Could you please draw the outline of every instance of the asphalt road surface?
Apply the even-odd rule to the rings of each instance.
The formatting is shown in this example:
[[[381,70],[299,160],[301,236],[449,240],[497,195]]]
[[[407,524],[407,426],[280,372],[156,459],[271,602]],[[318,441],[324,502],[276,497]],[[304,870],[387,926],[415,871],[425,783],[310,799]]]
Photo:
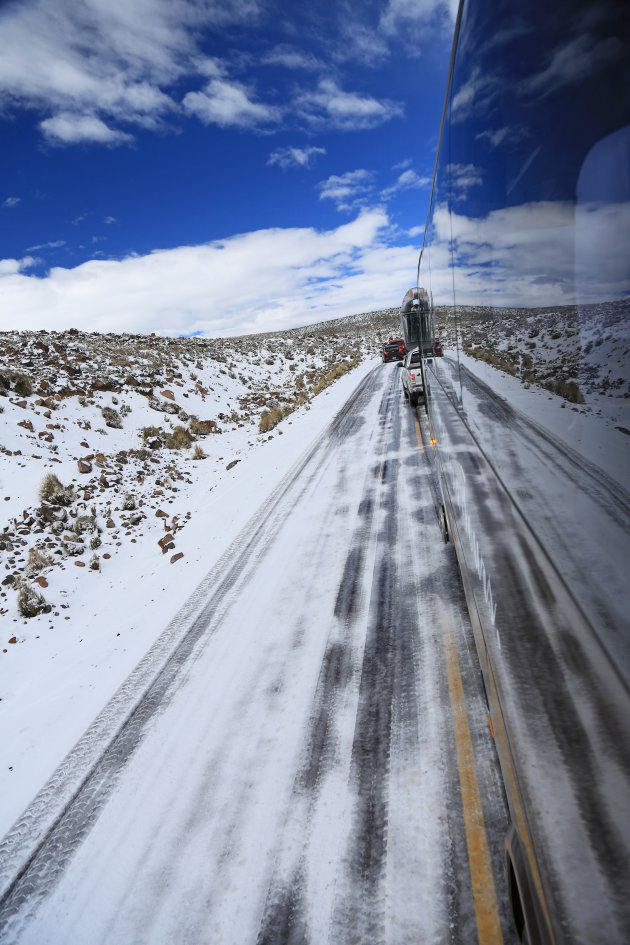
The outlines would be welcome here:
[[[73,756],[65,768],[76,788],[42,831],[43,810],[61,801],[54,781],[40,794],[38,811],[24,816],[9,841],[29,853],[20,859],[5,841],[0,853],[20,864],[17,878],[7,877],[0,900],[0,942],[39,945],[187,945],[344,945],[512,942],[501,851],[507,816],[473,640],[452,547],[443,544],[438,522],[429,443],[421,414],[404,403],[397,365],[382,365],[369,374],[298,468],[240,539],[224,571],[208,584],[206,599],[187,630],[96,759]]]

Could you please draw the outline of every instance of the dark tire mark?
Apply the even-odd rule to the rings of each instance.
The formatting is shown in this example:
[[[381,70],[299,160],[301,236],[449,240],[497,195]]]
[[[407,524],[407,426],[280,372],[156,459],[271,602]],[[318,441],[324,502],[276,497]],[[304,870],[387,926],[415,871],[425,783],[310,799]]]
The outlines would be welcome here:
[[[303,878],[299,870],[289,884],[281,889],[279,893],[269,907],[257,938],[257,945],[308,945],[309,941],[306,918],[302,898]]]
[[[506,427],[517,431],[530,448],[542,455],[551,466],[581,489],[585,488],[584,479],[586,475],[590,482],[589,495],[606,514],[616,519],[620,515],[630,518],[630,496],[626,490],[607,474],[535,422],[509,405],[487,385],[480,380],[462,365],[460,370],[465,386],[472,390],[480,391],[483,396],[483,402],[492,417]]]

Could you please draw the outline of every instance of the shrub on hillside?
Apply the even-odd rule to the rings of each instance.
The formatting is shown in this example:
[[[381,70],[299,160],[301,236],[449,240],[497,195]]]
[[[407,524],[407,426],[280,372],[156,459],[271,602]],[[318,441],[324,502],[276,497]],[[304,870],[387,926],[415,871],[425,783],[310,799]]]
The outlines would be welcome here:
[[[112,407],[105,406],[101,409],[101,413],[105,422],[107,427],[118,429],[122,428],[122,420],[120,415],[117,410]]]
[[[29,584],[22,581],[18,588],[17,606],[19,614],[27,619],[36,616],[41,613],[48,612],[51,608],[47,604],[45,598]]]
[[[31,396],[33,392],[32,384],[28,377],[20,373],[15,376],[14,387],[15,392],[21,396],[26,397]]]
[[[178,425],[173,428],[172,433],[165,439],[165,446],[170,449],[176,449],[178,450],[187,448],[193,443],[193,438],[190,432],[182,425]]]
[[[40,499],[53,505],[67,506],[71,504],[73,496],[72,490],[72,486],[65,487],[54,473],[48,473],[44,478],[40,484],[39,495]]]
[[[268,432],[274,428],[283,418],[283,411],[281,407],[277,406],[274,406],[269,409],[264,409],[260,417],[259,428],[259,432],[264,433]]]
[[[27,558],[26,571],[28,575],[36,575],[52,565],[52,560],[40,549],[36,545],[29,550]]]
[[[196,445],[193,451],[192,458],[194,460],[201,460],[207,458],[207,455],[202,448],[198,445]]]
[[[549,389],[559,396],[572,403],[584,403],[584,398],[577,383],[560,379],[558,379],[549,384]]]

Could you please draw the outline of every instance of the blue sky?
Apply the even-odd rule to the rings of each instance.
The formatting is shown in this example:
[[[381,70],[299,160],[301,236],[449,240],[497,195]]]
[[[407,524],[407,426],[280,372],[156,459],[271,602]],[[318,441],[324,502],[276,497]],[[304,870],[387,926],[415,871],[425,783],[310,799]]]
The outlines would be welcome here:
[[[365,0],[290,4],[261,0],[69,0],[6,3],[0,10],[0,322],[1,328],[112,330],[229,334],[285,327],[398,303],[413,281],[432,172],[455,13],[451,0]]]

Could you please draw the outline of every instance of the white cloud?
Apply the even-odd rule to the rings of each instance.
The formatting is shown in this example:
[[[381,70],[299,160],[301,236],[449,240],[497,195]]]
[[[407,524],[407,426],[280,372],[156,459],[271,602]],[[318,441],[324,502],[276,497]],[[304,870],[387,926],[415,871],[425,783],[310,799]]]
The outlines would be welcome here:
[[[276,123],[280,120],[282,113],[280,108],[251,100],[247,89],[242,84],[221,79],[212,79],[202,92],[188,92],[183,101],[183,106],[186,112],[193,114],[206,124],[216,124],[222,127],[233,127],[243,129],[252,129]]]
[[[315,90],[300,93],[296,101],[297,112],[309,123],[315,126],[325,126],[343,130],[357,130],[374,128],[394,118],[403,116],[404,109],[401,103],[385,99],[378,100],[370,96],[342,90],[333,79],[322,79]]]
[[[608,204],[578,204],[577,213],[574,203],[546,201],[503,208],[480,218],[472,218],[457,214],[450,214],[445,206],[436,207],[432,245],[424,260],[427,270],[421,273],[421,283],[432,287],[435,304],[452,304],[453,283],[452,260],[456,261],[456,285],[458,301],[462,305],[537,306],[594,302],[624,297],[627,286],[627,249],[622,240],[610,241],[610,233],[630,232],[630,203]],[[580,263],[576,267],[576,253]]]
[[[33,252],[45,249],[52,249],[59,248],[67,244],[65,240],[57,240],[55,241],[51,241],[41,244],[34,245],[27,248],[27,252]]]
[[[291,70],[319,71],[322,67],[322,63],[312,54],[299,49],[293,46],[283,44],[273,48],[260,59],[261,63],[267,65],[279,65]]]
[[[16,196],[9,196],[2,202],[2,207],[5,208],[10,209],[16,206],[21,202],[21,198]]]
[[[587,34],[582,34],[555,50],[549,65],[545,69],[523,82],[519,91],[526,94],[541,93],[544,98],[564,86],[581,82],[590,75],[598,71],[623,53],[624,48],[620,39],[613,37],[597,40]]]
[[[390,37],[404,35],[407,39],[414,38],[417,42],[421,35],[417,30],[430,24],[440,25],[452,32],[460,0],[388,0],[380,22],[382,30]]]
[[[506,126],[499,129],[481,132],[475,136],[476,140],[487,140],[491,147],[498,147],[507,140],[514,140],[514,135],[510,127]]]
[[[111,225],[118,222],[118,220],[114,217],[109,215],[104,218],[103,222],[107,225]]]
[[[482,185],[482,175],[481,170],[472,164],[465,165],[457,163],[452,163],[447,165],[446,169],[451,189],[456,196],[464,196],[471,187]]]
[[[318,185],[320,193],[320,200],[332,200],[335,204],[337,210],[348,210],[353,209],[360,205],[373,190],[374,172],[364,169],[358,169],[339,175],[332,175]]]
[[[415,270],[418,248],[410,246],[388,246],[385,241],[390,221],[382,210],[371,210],[332,231],[318,231],[312,228],[272,229],[258,231],[207,244],[157,251],[145,256],[134,256],[121,260],[92,260],[72,269],[54,268],[44,279],[25,274],[16,260],[0,262],[0,326],[4,329],[61,329],[74,326],[87,330],[179,333],[238,334],[310,323],[327,318],[396,304]]]
[[[268,159],[267,164],[271,166],[278,166],[284,169],[292,167],[310,167],[318,155],[324,155],[327,153],[325,148],[313,146],[308,146],[304,148],[290,147],[280,148],[271,153]]]
[[[400,174],[396,181],[381,192],[381,196],[386,199],[402,191],[413,189],[423,189],[431,186],[432,178],[419,176],[413,169],[407,169]]]
[[[488,74],[483,75],[479,67],[474,67],[469,78],[459,89],[452,99],[451,114],[453,122],[464,121],[474,111],[478,113],[483,112],[490,108],[500,90],[500,81],[495,76]]]
[[[0,280],[6,277],[16,275],[30,268],[37,263],[37,259],[31,256],[27,256],[20,259],[8,259],[0,260]],[[1,292],[2,281],[0,281],[0,296]]]
[[[64,113],[44,120],[40,123],[40,127],[44,134],[51,143],[58,144],[71,144],[91,142],[101,144],[114,145],[127,144],[133,141],[133,136],[125,132],[111,128],[99,118],[93,115],[81,115],[70,113]]]
[[[157,128],[165,117],[178,107],[164,90],[186,74],[209,75],[208,60],[201,57],[196,38],[205,28],[251,19],[257,15],[256,0],[135,0],[126,3],[107,0],[54,0],[32,0],[4,7],[0,17],[0,107],[32,107],[45,112],[43,128],[54,135],[59,144],[86,140],[91,127],[97,142],[114,143],[112,135],[129,133],[112,126],[121,123]],[[96,120],[89,126],[87,117]]]

